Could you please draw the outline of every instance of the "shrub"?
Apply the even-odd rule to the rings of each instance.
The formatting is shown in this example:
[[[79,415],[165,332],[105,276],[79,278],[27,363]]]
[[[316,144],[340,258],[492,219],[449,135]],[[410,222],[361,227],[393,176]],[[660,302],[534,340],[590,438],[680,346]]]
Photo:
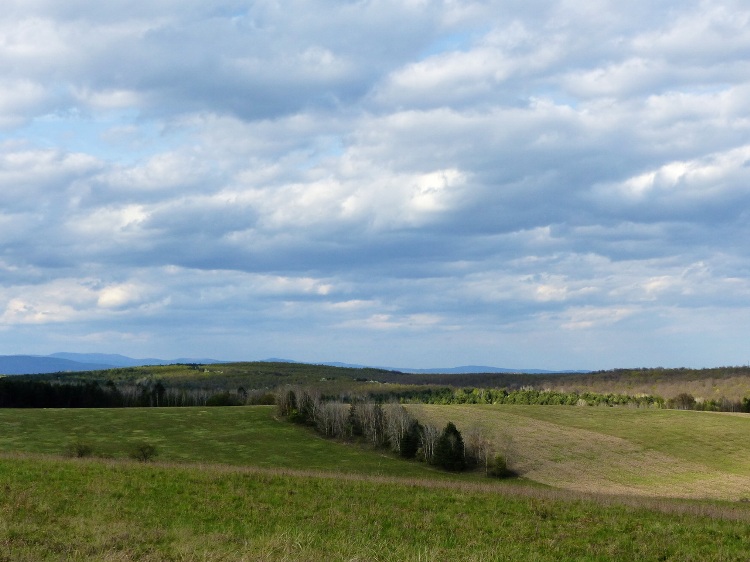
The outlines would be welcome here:
[[[258,391],[254,392],[248,393],[244,399],[244,403],[248,405],[274,405],[276,402],[276,398],[273,392],[262,392]],[[238,395],[242,400],[242,395],[238,390]]]
[[[675,397],[667,402],[668,407],[684,410],[694,409],[696,405],[696,400],[691,394],[682,392]]]
[[[509,478],[517,475],[514,471],[508,468],[506,458],[502,455],[498,454],[489,462],[488,466],[487,475],[494,478]]]
[[[152,444],[148,443],[141,443],[136,445],[130,454],[130,457],[141,462],[147,462],[153,459],[157,455],[157,451],[156,447]]]
[[[69,446],[67,452],[68,455],[77,458],[83,458],[91,456],[93,453],[93,447],[89,444],[80,440],[77,440]]]
[[[209,397],[206,402],[206,406],[236,406],[241,404],[241,403],[237,396],[233,395],[227,391],[225,392],[218,393]]]

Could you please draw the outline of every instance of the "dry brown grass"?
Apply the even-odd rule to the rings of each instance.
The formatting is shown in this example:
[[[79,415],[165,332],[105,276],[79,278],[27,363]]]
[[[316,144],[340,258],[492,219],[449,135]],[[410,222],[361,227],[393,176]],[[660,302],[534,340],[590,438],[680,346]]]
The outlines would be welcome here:
[[[441,426],[451,420],[463,431],[477,426],[487,432],[500,452],[507,456],[510,466],[525,478],[560,489],[601,494],[630,495],[642,497],[666,497],[737,500],[750,497],[750,471],[731,471],[688,460],[689,454],[677,456],[655,447],[600,431],[585,429],[537,419],[526,415],[531,407],[519,408],[511,406],[452,406],[412,405],[408,408],[423,422]],[[607,409],[608,415],[617,416],[618,409]],[[544,409],[559,408],[552,406],[537,406]],[[675,416],[675,423],[679,423],[679,417]]]

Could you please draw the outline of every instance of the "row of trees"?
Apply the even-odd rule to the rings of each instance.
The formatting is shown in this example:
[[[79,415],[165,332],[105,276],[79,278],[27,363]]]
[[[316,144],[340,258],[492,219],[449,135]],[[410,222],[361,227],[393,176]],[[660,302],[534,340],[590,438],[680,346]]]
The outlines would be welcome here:
[[[384,392],[377,392],[370,395],[374,401],[383,402],[396,400],[402,403],[459,404],[515,404],[538,405],[621,406],[653,408],[661,408],[665,406],[665,400],[659,396],[645,395],[634,396],[614,393],[602,394],[590,392],[565,392],[553,390],[542,390],[530,387],[525,387],[518,389],[463,388],[441,387],[420,388],[391,390]]]
[[[745,397],[740,401],[733,401],[723,397],[716,399],[710,399],[706,400],[696,399],[691,393],[681,393],[665,402],[665,407],[672,409],[708,411],[739,412],[750,412],[750,397]]]
[[[122,384],[118,387],[112,380],[102,384],[96,381],[70,383],[31,380],[12,377],[1,377],[0,382],[0,408],[98,408],[121,407],[170,407],[193,406],[224,406],[274,403],[274,394],[266,391],[247,391],[241,387],[234,391],[215,392],[204,389],[188,389],[167,387],[163,382],[145,379],[132,384]]]
[[[724,397],[713,399],[698,399],[688,393],[681,393],[674,397],[667,399],[653,395],[632,395],[612,393],[603,394],[591,392],[565,392],[553,390],[544,390],[528,387],[512,390],[504,389],[435,387],[404,389],[370,394],[371,399],[381,402],[396,400],[402,403],[457,404],[504,404],[549,405],[604,406],[620,406],[642,408],[659,408],[750,413],[750,397],[746,397],[741,400],[730,400]]]
[[[247,390],[241,386],[235,390],[173,386],[168,382],[149,377],[117,384],[111,380],[101,383],[96,381],[70,382],[13,377],[0,377],[0,407],[30,408],[144,407],[223,406],[268,404],[275,403],[275,393],[265,390]],[[736,402],[725,398],[702,400],[683,392],[668,400],[652,395],[599,394],[590,392],[565,392],[527,387],[513,390],[505,389],[434,387],[400,387],[386,391],[370,392],[366,401],[375,403],[482,404],[570,405],[587,406],[617,406],[741,412],[750,412],[750,396]],[[364,402],[358,395],[343,393],[337,397],[344,402]],[[330,396],[320,402],[329,403],[335,397]],[[335,431],[331,428],[323,431]]]
[[[480,465],[489,476],[506,476],[511,475],[504,457],[496,453],[491,441],[478,429],[472,430],[466,440],[454,424],[449,422],[443,430],[429,424],[422,424],[397,402],[383,404],[367,401],[355,400],[350,403],[324,399],[317,390],[309,388],[289,387],[277,391],[277,409],[280,416],[287,417],[290,421],[311,426],[326,437],[350,440],[361,440],[375,447],[388,448],[403,458],[419,460],[452,471],[459,471]]]

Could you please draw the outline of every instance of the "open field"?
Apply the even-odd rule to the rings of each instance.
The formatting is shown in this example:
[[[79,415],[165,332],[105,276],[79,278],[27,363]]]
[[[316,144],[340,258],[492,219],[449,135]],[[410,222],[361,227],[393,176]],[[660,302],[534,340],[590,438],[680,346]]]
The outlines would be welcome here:
[[[441,427],[451,420],[465,433],[473,427],[482,428],[525,480],[557,488],[609,494],[737,500],[750,498],[750,415],[670,410],[553,406],[485,405],[408,405],[418,419]],[[324,439],[304,427],[276,420],[273,406],[247,407],[90,409],[0,409],[0,451],[62,455],[77,441],[90,446],[96,456],[124,459],[140,442],[156,445],[159,461],[170,462],[213,463],[243,466],[347,472],[421,478],[455,479],[460,478],[420,463],[401,460],[378,451]],[[480,479],[478,474],[467,478]]]
[[[750,510],[745,504],[726,505],[644,500],[642,506],[539,489],[442,481],[300,473],[226,466],[151,464],[95,459],[52,459],[48,457],[1,454],[0,459],[0,561],[20,562],[55,560],[139,561],[298,560],[314,561],[531,560],[676,560],[713,561],[745,560],[750,547]]]
[[[451,420],[464,432],[473,427],[482,428],[492,439],[498,449],[507,453],[511,465],[526,478],[558,488],[601,493],[737,500],[750,498],[750,449],[747,445],[750,434],[750,415],[687,411],[555,406],[476,405],[461,406],[410,405],[408,409],[422,421],[441,426]]]
[[[89,560],[105,561],[332,560],[412,561],[457,559],[471,561],[502,560],[746,560],[750,547],[750,503],[736,500],[750,495],[750,456],[743,447],[750,432],[750,415],[618,408],[488,405],[409,405],[421,420],[443,425],[450,418],[465,432],[472,426],[483,427],[508,454],[525,479],[496,481],[477,475],[450,475],[419,463],[396,459],[374,450],[322,439],[306,428],[274,419],[273,407],[0,410],[0,561]],[[159,447],[157,462],[139,463],[126,458],[133,445],[146,441]],[[62,452],[76,439],[88,443],[101,458],[65,458]]]
[[[137,444],[147,442],[157,446],[159,461],[218,463],[247,466],[335,471],[417,477],[430,473],[439,478],[454,477],[416,462],[408,462],[358,447],[323,439],[305,428],[273,419],[274,408],[269,406],[247,407],[87,409],[0,409],[0,452],[21,452],[60,455],[77,440],[92,446],[93,454],[125,459]]]

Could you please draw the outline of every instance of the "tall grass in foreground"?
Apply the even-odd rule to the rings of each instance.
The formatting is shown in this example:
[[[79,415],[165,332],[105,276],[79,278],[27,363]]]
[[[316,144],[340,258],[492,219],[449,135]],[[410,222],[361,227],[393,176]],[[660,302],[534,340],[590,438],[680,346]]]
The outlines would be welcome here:
[[[88,460],[58,460],[41,457],[0,457],[0,561],[86,560],[116,561],[316,560],[469,560],[746,560],[750,547],[750,512],[742,504],[725,510],[717,503],[715,518],[690,512],[690,504],[654,503],[654,507],[674,505],[674,512],[570,498],[545,490],[523,489],[507,493],[476,484],[331,475],[326,477],[260,469],[175,465],[146,465],[124,461]]]

